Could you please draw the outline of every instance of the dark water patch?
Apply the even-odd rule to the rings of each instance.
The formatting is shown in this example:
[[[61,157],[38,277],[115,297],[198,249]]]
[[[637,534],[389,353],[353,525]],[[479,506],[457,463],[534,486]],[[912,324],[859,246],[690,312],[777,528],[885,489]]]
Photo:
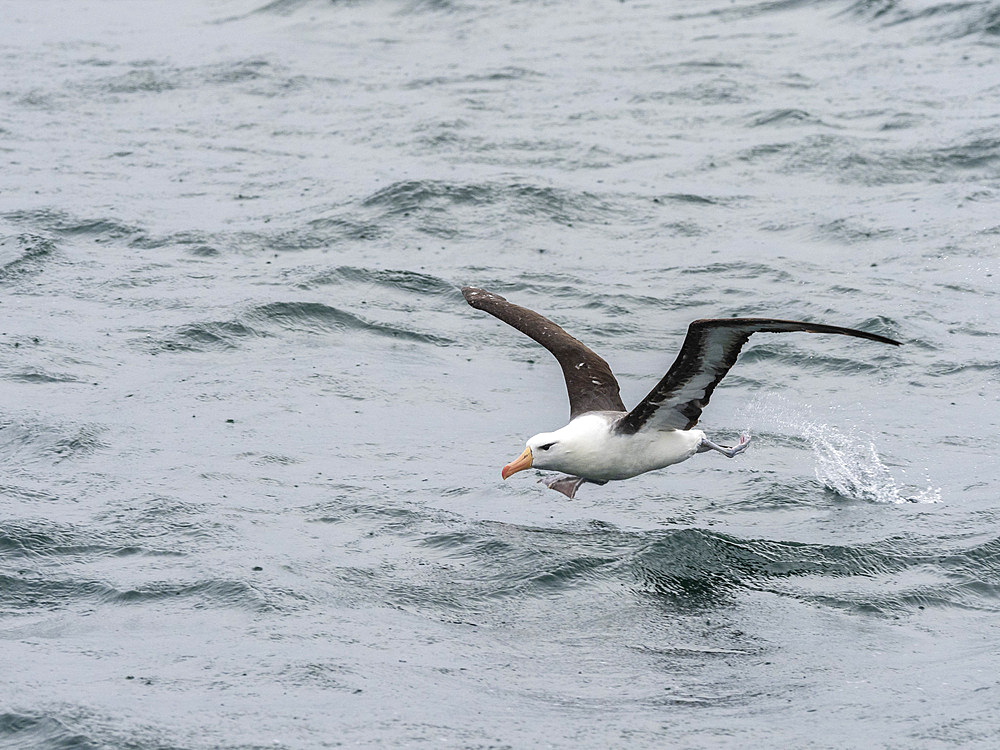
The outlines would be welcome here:
[[[501,584],[498,594],[507,595],[515,591],[530,591],[542,595],[548,592],[559,592],[583,579],[591,578],[591,574],[617,561],[618,557],[587,554],[579,554],[580,550],[574,550],[563,556],[557,546],[543,543],[538,545],[526,544],[527,539],[506,539],[465,531],[434,534],[423,538],[420,545],[443,552],[446,559],[468,559],[478,561],[487,570],[493,564],[496,570],[489,577],[495,583]]]
[[[301,459],[283,455],[271,454],[260,454],[249,452],[239,454],[236,458],[247,460],[252,464],[258,466],[289,466],[301,463]]]
[[[736,590],[761,588],[775,580],[812,576],[825,577],[866,576],[903,570],[911,563],[895,552],[893,542],[886,543],[885,550],[872,547],[852,547],[741,539],[699,529],[684,529],[654,535],[632,558],[631,569],[641,591],[653,594],[675,604],[687,606],[712,606],[729,599]]]
[[[259,58],[251,58],[191,67],[177,68],[163,62],[149,60],[132,63],[130,69],[122,73],[95,80],[88,87],[92,95],[119,97],[166,94],[183,89],[198,89],[207,86],[243,86],[247,93],[270,96],[275,93],[275,85],[280,91],[295,87],[295,81],[281,76],[269,61]],[[262,88],[258,87],[261,81],[267,81],[268,85]]]
[[[795,144],[790,142],[781,142],[779,143],[768,143],[755,145],[736,154],[736,158],[741,161],[754,163],[768,160],[775,156],[786,153],[793,149]]]
[[[156,342],[153,347],[153,351],[164,351],[203,352],[232,350],[239,347],[243,339],[268,336],[265,332],[255,329],[239,321],[229,321],[189,324],[178,328],[166,338]]]
[[[491,578],[467,577],[460,564],[439,563],[431,565],[421,562],[419,572],[406,577],[396,577],[395,582],[384,584],[384,600],[395,607],[422,612],[435,611],[436,616],[459,617],[459,621],[468,622],[483,614],[494,613],[507,602],[529,598],[549,598],[567,595],[572,589],[602,578],[598,573],[608,562],[602,559],[582,557],[551,562],[547,565],[538,565],[531,571],[521,571],[517,574],[496,575]]]
[[[996,379],[1000,373],[1000,361],[995,359],[959,362],[935,362],[927,366],[926,374],[932,381],[938,378],[945,379],[951,376],[968,373],[979,373],[992,376]],[[941,387],[950,387],[943,384],[949,381],[943,380]]]
[[[56,251],[56,244],[52,239],[33,233],[27,232],[13,236],[0,236],[0,282],[16,279],[26,275],[32,275],[42,271],[48,260],[54,256]]]
[[[103,557],[129,557],[139,555],[174,556],[180,554],[170,551],[149,549],[141,546],[115,544],[110,539],[102,540],[99,534],[88,534],[85,542],[76,530],[56,527],[43,521],[37,521],[28,526],[20,522],[0,523],[0,559],[15,560],[19,558],[36,562],[44,562],[50,559],[61,564],[68,561],[81,559],[90,560]]]
[[[335,248],[344,242],[373,240],[386,236],[387,228],[374,223],[343,216],[310,219],[303,227],[272,232],[250,232],[246,231],[215,233],[187,230],[160,236],[137,236],[130,241],[130,246],[145,249],[155,249],[165,247],[178,247],[190,254],[203,257],[210,257],[228,253],[252,256],[317,249]]]
[[[830,1],[828,0],[764,0],[758,2],[730,3],[706,10],[701,9],[676,15],[676,20],[681,20],[705,17],[716,17],[721,19],[736,18],[750,18],[770,13],[779,13],[800,8],[806,6],[817,6]]]
[[[752,92],[745,81],[741,82],[723,74],[711,79],[702,79],[695,83],[666,91],[652,91],[632,96],[629,101],[629,105],[641,105],[650,104],[683,106],[693,103],[712,106],[723,105],[736,105],[745,103],[750,100],[749,96]]]
[[[56,110],[64,97],[55,92],[49,91],[43,91],[37,88],[26,92],[15,100],[16,104],[22,107],[50,111]]]
[[[345,217],[330,217],[328,218],[314,219],[308,222],[309,231],[300,238],[291,243],[299,247],[320,247],[345,241],[368,241],[378,239],[386,235],[386,229],[378,224]],[[299,233],[293,233],[286,237],[281,244],[287,248],[290,239]]]
[[[114,590],[102,598],[106,601],[124,605],[128,605],[167,601],[183,601],[197,609],[218,608],[231,608],[259,612],[275,611],[275,607],[253,586],[242,581],[221,579],[211,579],[189,583],[167,582],[152,583],[141,587],[125,590]]]
[[[992,0],[934,3],[916,8],[900,0],[859,0],[842,12],[866,20],[875,21],[884,26],[894,26],[923,23],[932,26],[931,38],[940,40],[959,39],[972,35],[982,35],[988,38],[1000,35],[1000,9]]]
[[[676,203],[696,205],[717,205],[726,203],[728,200],[715,197],[710,197],[693,194],[683,193],[673,193],[656,196],[652,199],[654,203]]]
[[[254,14],[265,14],[290,15],[302,7],[311,6],[320,6],[313,0],[273,0],[251,11]],[[333,3],[324,3],[330,7]]]
[[[31,566],[50,565],[62,565],[72,562],[91,562],[99,559],[113,557],[121,558],[137,556],[172,557],[183,556],[183,552],[165,545],[163,528],[151,534],[148,529],[139,529],[122,526],[107,528],[63,524],[43,518],[29,518],[5,521],[0,519],[0,558],[18,564]],[[179,526],[173,526],[171,530],[180,531]]]
[[[277,302],[254,308],[247,316],[254,320],[274,324],[286,330],[310,333],[322,333],[352,331],[360,331],[402,340],[439,345],[445,345],[453,343],[450,339],[435,335],[368,320],[345,310],[316,302]]]
[[[153,352],[200,352],[235,350],[250,339],[276,335],[268,329],[314,334],[340,333],[357,331],[402,340],[439,345],[453,344],[451,339],[428,333],[367,319],[348,311],[318,302],[275,302],[251,308],[237,320],[189,324],[175,329],[165,338],[144,340],[144,346]]]
[[[158,93],[166,91],[172,91],[180,86],[179,75],[178,71],[169,69],[152,70],[148,66],[118,75],[106,78],[95,85],[96,89],[103,92],[114,94]]]
[[[9,748],[35,748],[47,750],[103,750],[106,745],[87,736],[60,719],[48,714],[22,714],[8,711],[0,714],[0,747]]]
[[[32,612],[61,610],[84,603],[105,603],[129,605],[169,601],[182,603],[195,609],[232,608],[256,612],[271,611],[275,609],[256,588],[242,581],[214,579],[186,583],[174,582],[160,582],[123,590],[105,582],[78,577],[70,578],[57,578],[44,574],[24,570],[10,575],[0,573],[0,612],[10,615],[24,615]]]
[[[772,282],[785,284],[796,280],[789,272],[777,267],[763,263],[745,262],[734,262],[730,263],[713,263],[694,266],[680,269],[679,273],[683,275],[709,275],[723,278],[746,279],[758,279],[765,278]]]
[[[740,360],[744,365],[759,362],[779,362],[790,371],[800,370],[826,374],[879,373],[887,366],[898,362],[898,357],[884,352],[889,347],[870,341],[870,348],[861,349],[860,345],[845,344],[844,353],[853,353],[854,357],[840,357],[827,353],[822,354],[801,348],[791,341],[792,337],[780,337],[780,343],[753,343],[741,353]],[[836,344],[827,342],[820,345],[827,351]],[[851,341],[846,337],[841,337],[846,342]],[[818,339],[819,335],[813,337]]]
[[[818,497],[824,495],[824,489],[819,482],[809,482],[781,480],[770,474],[748,475],[744,480],[748,490],[736,499],[727,498],[726,503],[727,507],[736,507],[779,510],[795,507],[816,507]],[[808,449],[807,441],[801,439],[773,440],[768,436],[768,443],[779,443],[791,444],[800,449]],[[755,432],[754,437],[765,435]]]
[[[898,154],[897,161],[902,168],[921,169],[929,168],[940,177],[953,170],[971,170],[994,167],[1000,159],[1000,138],[990,137],[981,137],[962,144],[931,150],[913,155],[907,154]]]
[[[753,113],[749,115],[749,119],[747,123],[749,127],[780,126],[792,126],[804,124],[817,125],[826,125],[821,119],[801,109],[783,108]]]
[[[109,549],[140,549],[144,554],[167,555],[181,555],[196,553],[207,545],[213,545],[232,533],[231,527],[214,517],[211,507],[159,495],[151,495],[146,497],[132,498],[113,504],[95,514],[94,521],[99,531],[79,530],[80,534],[93,534],[102,539]]]
[[[81,426],[75,433],[61,437],[54,442],[48,449],[48,453],[58,461],[87,456],[106,448],[107,444],[100,437],[107,429],[101,426]]]
[[[505,211],[532,218],[544,219],[566,225],[575,223],[599,223],[609,215],[619,213],[615,206],[595,194],[523,183],[457,183],[434,180],[409,180],[395,183],[374,193],[363,200],[363,207],[381,209],[387,217],[428,217],[449,215],[455,208],[499,207]]]
[[[184,247],[191,246],[212,246],[213,236],[206,232],[194,230],[185,230],[162,236],[156,236],[145,234],[134,237],[129,244],[132,247],[140,249],[156,249],[175,245]]]
[[[688,221],[675,221],[664,224],[657,228],[657,233],[664,236],[681,237],[697,237],[707,235],[709,230],[694,222]]]
[[[1000,537],[998,537],[973,546],[962,552],[952,555],[943,556],[940,560],[963,572],[973,574],[984,567],[1000,577]]]
[[[62,429],[35,423],[0,420],[0,456],[5,456],[8,461],[19,463],[41,460],[54,461],[61,461],[88,456],[107,447],[100,436],[106,431],[104,427],[97,425],[84,425]]]
[[[76,548],[76,539],[68,527],[61,527],[45,521],[24,521],[0,522],[0,558],[39,556],[58,554]]]
[[[313,522],[338,524],[368,521],[376,523],[378,531],[395,534],[408,534],[415,531],[420,524],[430,519],[428,513],[418,509],[405,506],[383,505],[374,505],[363,503],[357,503],[344,497],[333,502],[316,505],[307,510],[308,520]],[[335,485],[331,488],[341,490],[348,489],[353,494],[359,488],[346,488],[342,485]]]
[[[871,576],[869,580],[855,580],[845,587],[823,581],[805,580],[802,586],[776,592],[850,612],[894,617],[932,608],[964,609],[994,612],[1000,610],[1000,581],[995,566],[989,571],[979,568],[968,574],[959,573],[939,564],[932,555],[923,560],[917,560],[905,570],[893,576]],[[993,580],[983,580],[984,574]]]
[[[927,121],[927,117],[921,114],[906,112],[900,112],[891,115],[883,122],[879,129],[883,131],[903,130],[919,126],[923,124]]]
[[[204,258],[215,257],[221,254],[219,252],[214,246],[203,244],[199,244],[190,248],[189,252],[193,255]]]
[[[725,69],[738,70],[745,68],[745,63],[726,60],[687,60],[675,63],[655,63],[648,66],[648,70],[660,73],[666,73],[690,71],[700,75],[707,70]]]
[[[65,502],[65,499],[53,494],[36,489],[17,485],[4,484],[0,484],[0,498],[10,498],[21,502],[40,503],[58,503]]]
[[[847,219],[838,219],[819,225],[816,229],[817,236],[823,239],[830,239],[847,244],[852,244],[874,239],[883,239],[894,236],[897,230],[888,227],[880,228],[863,227]]]
[[[108,601],[120,593],[112,586],[107,583],[79,578],[59,579],[48,577],[26,570],[13,572],[9,575],[0,573],[0,612],[6,615],[21,616],[40,610],[49,611],[64,609],[82,602]]]
[[[12,223],[25,226],[32,231],[41,231],[68,239],[87,239],[105,241],[130,239],[142,236],[143,232],[138,228],[118,221],[112,218],[81,218],[64,211],[55,209],[34,209],[5,212],[0,217]]]
[[[439,13],[455,13],[466,9],[470,7],[454,0],[407,0],[400,10],[400,14]]]
[[[63,374],[53,373],[37,369],[25,369],[8,373],[3,375],[3,379],[16,382],[43,384],[80,382],[78,377],[68,374]]]
[[[344,665],[333,662],[312,661],[288,666],[277,675],[283,681],[295,686],[309,685],[318,687],[324,690],[343,691],[354,693],[361,692],[364,678],[359,678],[353,670]]]
[[[206,69],[206,81],[212,84],[220,84],[241,83],[247,81],[255,81],[265,76],[270,64],[264,59],[252,59],[218,65]]]
[[[794,143],[779,143],[756,146],[739,153],[737,159],[749,162],[779,160],[778,168],[789,173],[825,174],[838,182],[877,186],[896,184],[937,182],[965,182],[975,179],[989,179],[1000,159],[1000,139],[989,137],[972,137],[968,142],[936,148],[879,149],[872,141],[847,136],[813,135]]]
[[[336,575],[351,587],[359,589],[363,597],[449,621],[467,621],[499,612],[510,599],[560,596],[577,587],[608,579],[602,570],[617,563],[621,556],[613,551],[614,543],[606,544],[602,536],[587,532],[569,534],[556,530],[536,529],[493,523],[481,523],[458,531],[444,530],[428,533],[422,531],[430,520],[441,527],[454,526],[456,519],[432,519],[401,509],[401,517],[386,517],[381,509],[359,507],[328,513],[318,520],[352,524],[369,516],[376,525],[370,527],[369,536],[379,537],[387,532],[420,549],[418,554],[402,553],[376,569],[337,568]]]
[[[523,528],[500,524],[479,524],[457,531],[442,531],[418,537],[419,546],[435,553],[430,559],[421,555],[419,565],[368,571],[355,583],[377,591],[385,603],[421,611],[456,611],[472,618],[494,612],[512,599],[559,597],[581,586],[619,586],[681,610],[730,606],[735,595],[744,591],[763,591],[847,610],[853,613],[898,614],[933,605],[1000,610],[1000,539],[962,551],[938,554],[928,544],[904,535],[859,545],[831,545],[743,538],[696,528],[648,532],[622,532],[615,529],[556,530]]]
[[[517,67],[509,66],[493,71],[472,73],[455,76],[440,76],[431,78],[417,79],[405,84],[403,88],[416,89],[432,86],[490,82],[506,82],[531,78],[540,77],[540,74],[534,71]]]
[[[344,266],[314,276],[307,282],[298,285],[303,288],[312,288],[316,286],[348,284],[360,284],[380,287],[390,290],[399,290],[415,294],[439,296],[454,294],[455,286],[439,277],[414,271],[354,267]]]
[[[641,589],[675,603],[713,605],[741,589],[764,590],[860,613],[891,615],[934,606],[1000,610],[1000,538],[961,551],[938,552],[912,538],[901,536],[861,545],[820,545],[778,541],[741,539],[698,529],[688,529],[659,534],[632,558],[632,568]]]

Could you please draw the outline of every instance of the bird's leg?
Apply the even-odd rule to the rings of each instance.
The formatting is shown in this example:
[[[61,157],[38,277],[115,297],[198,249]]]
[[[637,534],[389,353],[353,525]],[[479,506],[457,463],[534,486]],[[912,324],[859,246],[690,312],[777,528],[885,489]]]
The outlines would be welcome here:
[[[570,499],[574,498],[576,492],[582,484],[590,480],[579,477],[563,475],[554,475],[539,479],[538,481],[546,486],[563,494]],[[602,484],[605,482],[598,482],[597,483]]]
[[[733,447],[721,446],[703,437],[697,449],[698,453],[714,450],[721,453],[727,457],[732,458],[746,450],[749,446],[751,437],[747,434],[742,432],[738,445]]]

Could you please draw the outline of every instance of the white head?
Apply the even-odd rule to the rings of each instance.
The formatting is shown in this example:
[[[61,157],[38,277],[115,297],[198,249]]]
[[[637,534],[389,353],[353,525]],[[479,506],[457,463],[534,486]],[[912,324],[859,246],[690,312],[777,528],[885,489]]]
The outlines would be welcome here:
[[[593,420],[581,418],[554,432],[539,433],[528,440],[525,448],[521,455],[502,469],[503,480],[520,471],[531,468],[571,472],[570,465],[575,464],[581,456],[594,449],[595,437],[595,430],[607,430],[607,424],[601,419]]]

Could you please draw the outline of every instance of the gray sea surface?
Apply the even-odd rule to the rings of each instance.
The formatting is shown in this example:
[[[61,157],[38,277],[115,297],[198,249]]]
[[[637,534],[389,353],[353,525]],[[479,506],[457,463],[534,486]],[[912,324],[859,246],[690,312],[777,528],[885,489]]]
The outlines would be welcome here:
[[[1000,401],[1000,2],[914,0],[765,0],[510,2],[499,0],[7,0],[0,12],[0,748],[103,748],[994,748],[1000,745]],[[852,326],[905,341],[902,347],[810,334],[755,335],[699,423],[719,443],[750,431],[752,448],[732,461],[713,453],[627,481],[583,488],[573,502],[537,483],[534,470],[499,480],[530,435],[566,424],[567,400],[557,363],[531,340],[463,302],[461,284],[482,286],[549,315],[611,362],[627,405],[635,405],[669,367],[693,318],[766,315]]]

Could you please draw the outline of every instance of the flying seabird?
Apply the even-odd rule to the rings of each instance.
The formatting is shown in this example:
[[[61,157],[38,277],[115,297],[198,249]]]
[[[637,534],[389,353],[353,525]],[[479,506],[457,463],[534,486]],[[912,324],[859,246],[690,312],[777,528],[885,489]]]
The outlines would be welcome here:
[[[502,479],[529,468],[553,470],[567,474],[539,480],[572,499],[581,485],[587,482],[603,485],[610,480],[621,480],[684,461],[695,454],[713,450],[731,458],[748,449],[750,437],[742,434],[736,447],[717,445],[695,426],[717,385],[736,361],[742,347],[754,333],[806,332],[847,335],[898,346],[900,342],[875,334],[848,328],[814,323],[763,318],[702,319],[692,322],[676,360],[661,380],[637,406],[627,411],[619,395],[619,385],[606,361],[558,325],[532,310],[508,302],[505,298],[479,288],[462,287],[467,303],[496,317],[535,340],[554,355],[562,369],[570,401],[570,422],[560,429],[531,436],[520,456],[502,468]]]

